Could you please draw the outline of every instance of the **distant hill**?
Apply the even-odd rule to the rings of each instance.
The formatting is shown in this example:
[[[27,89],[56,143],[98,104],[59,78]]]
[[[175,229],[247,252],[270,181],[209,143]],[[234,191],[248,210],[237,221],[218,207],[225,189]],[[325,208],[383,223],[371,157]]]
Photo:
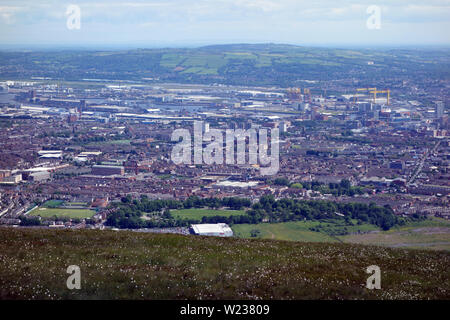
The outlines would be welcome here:
[[[291,86],[302,80],[330,80],[351,78],[375,80],[381,80],[385,78],[398,79],[405,77],[432,77],[436,79],[447,79],[450,73],[450,51],[445,49],[339,49],[307,47],[279,44],[232,44],[228,45],[214,45],[190,49],[182,48],[143,49],[114,51],[80,51],[72,50],[56,51],[0,52],[0,79],[29,79],[33,77],[47,77],[63,80],[98,79],[114,79],[138,81],[144,79],[157,79],[161,81],[171,81],[185,83],[216,83],[242,85],[268,85]]]
[[[0,299],[233,299],[450,299],[449,252],[395,249],[349,244],[313,243],[172,235],[141,233],[125,231],[64,230],[1,228],[0,237]],[[366,267],[377,264],[381,270],[381,290],[370,290],[365,287],[367,278]],[[67,290],[66,281],[69,276],[66,272],[68,265],[78,265],[81,271],[81,290]]]

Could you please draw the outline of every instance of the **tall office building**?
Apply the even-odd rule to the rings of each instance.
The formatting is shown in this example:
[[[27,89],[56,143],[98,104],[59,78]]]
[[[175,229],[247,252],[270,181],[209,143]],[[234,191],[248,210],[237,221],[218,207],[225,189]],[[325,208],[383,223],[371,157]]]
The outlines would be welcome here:
[[[202,129],[204,133],[210,132],[209,131],[209,123],[205,122],[202,122]]]
[[[373,119],[375,120],[379,120],[379,115],[380,111],[378,110],[374,110],[373,113]]]
[[[443,101],[439,101],[435,102],[435,112],[436,118],[442,118],[444,115],[444,105]]]

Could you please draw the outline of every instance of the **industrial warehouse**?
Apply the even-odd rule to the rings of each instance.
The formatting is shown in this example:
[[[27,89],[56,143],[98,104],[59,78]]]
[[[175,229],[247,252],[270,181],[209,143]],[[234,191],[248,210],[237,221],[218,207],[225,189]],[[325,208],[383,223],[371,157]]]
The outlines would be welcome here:
[[[223,223],[219,223],[217,224],[197,224],[191,225],[190,232],[196,235],[209,236],[227,237],[231,237],[233,236],[233,232],[232,230],[227,224]]]

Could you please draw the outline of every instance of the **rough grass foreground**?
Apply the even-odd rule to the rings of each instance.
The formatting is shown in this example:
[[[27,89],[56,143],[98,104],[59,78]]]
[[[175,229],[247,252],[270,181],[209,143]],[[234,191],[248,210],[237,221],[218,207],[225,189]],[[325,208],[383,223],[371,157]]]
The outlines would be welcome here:
[[[119,231],[24,229],[0,228],[0,298],[5,299],[431,299],[450,299],[449,252],[396,249],[349,244],[311,243],[300,243],[269,240],[258,240],[154,234]],[[367,276],[366,267],[377,264],[381,269],[381,290],[370,290],[365,288]],[[81,270],[81,290],[69,290],[65,283],[70,275],[65,272],[69,265],[78,265]]]

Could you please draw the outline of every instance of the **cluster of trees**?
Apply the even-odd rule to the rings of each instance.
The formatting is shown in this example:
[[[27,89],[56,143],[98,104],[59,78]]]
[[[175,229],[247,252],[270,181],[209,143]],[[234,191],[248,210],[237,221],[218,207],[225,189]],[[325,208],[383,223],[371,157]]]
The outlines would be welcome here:
[[[307,150],[306,153],[306,155],[313,156],[329,158],[332,157],[336,157],[337,155],[337,153],[335,152],[327,151],[311,150]]]
[[[280,178],[276,178],[273,182],[273,184],[283,186],[288,186],[290,185],[290,181],[287,178],[283,177],[278,177]]]
[[[354,143],[369,144],[374,142],[373,140],[367,137],[358,136],[341,134],[341,136],[327,136],[327,139],[330,140],[350,142]]]
[[[2,120],[4,119],[0,120],[0,128],[11,128],[13,123],[12,121],[8,120]]]
[[[352,131],[350,130],[345,130],[341,132],[341,135],[344,137],[352,136],[354,135]]]
[[[50,132],[45,132],[41,134],[38,136],[39,138],[52,137],[56,137],[67,138],[71,137],[72,133],[71,131],[66,131],[58,132],[52,131]]]
[[[350,219],[355,219],[362,223],[368,223],[378,226],[386,231],[397,224],[402,224],[403,220],[397,218],[392,209],[388,206],[381,207],[374,204],[354,203],[339,203],[328,201],[285,199],[275,200],[274,196],[262,196],[258,202],[251,205],[250,200],[239,198],[226,198],[222,199],[190,197],[184,201],[170,200],[150,200],[143,196],[140,201],[125,197],[120,204],[116,204],[117,210],[108,216],[106,225],[122,228],[143,228],[188,226],[193,223],[255,224],[265,222],[282,222],[306,220],[321,220],[326,219],[350,221]],[[222,207],[227,207],[235,209],[249,208],[245,215],[217,216],[205,216],[200,220],[187,220],[175,219],[170,213],[170,209],[214,207],[218,204]],[[142,219],[143,213],[154,213],[153,218],[146,220]]]
[[[85,136],[87,135],[80,136],[80,134],[79,133],[75,133],[72,141],[76,144],[85,144],[93,142],[99,142],[122,140],[130,138],[130,137],[127,133],[122,134],[118,134],[114,136],[107,136],[109,137],[101,136]]]
[[[141,211],[134,211],[129,207],[121,207],[120,209],[113,213],[108,216],[106,223],[106,225],[119,228],[127,229],[150,228],[164,228],[182,226],[184,225],[183,221],[176,220],[170,217],[165,218],[163,215],[157,220],[144,220],[141,218],[143,214]]]
[[[52,201],[48,201],[45,203],[45,207],[50,208],[58,208],[62,206],[64,202],[65,201],[57,200],[50,200]]]
[[[369,204],[359,203],[340,203],[329,201],[325,201],[286,199],[275,200],[273,196],[264,196],[246,213],[257,221],[282,222],[302,220],[343,219],[356,219],[365,223],[376,225],[385,230],[389,229],[395,225],[402,223],[394,214],[393,210],[388,206],[381,207],[373,203]]]
[[[214,209],[225,207],[227,207],[233,210],[239,210],[250,207],[252,203],[249,199],[236,197],[214,198],[200,198],[196,196],[191,196],[183,201],[170,199],[168,200],[149,200],[147,196],[141,196],[140,200],[132,200],[131,196],[128,196],[121,199],[122,204],[118,204],[119,207],[125,204],[133,209],[145,212],[157,212],[163,209],[179,209],[202,208],[206,207]]]
[[[303,182],[303,187],[309,190],[317,191],[323,194],[332,194],[336,196],[346,195],[351,196],[358,194],[360,195],[364,193],[364,188],[356,186],[351,186],[350,181],[343,178],[340,183],[330,183],[326,184],[319,182],[315,181],[311,182]]]
[[[295,183],[291,183],[287,178],[283,177],[279,177],[270,182],[275,185],[285,186],[289,186],[291,188],[296,188],[300,189],[302,188],[319,192],[323,194],[332,194],[336,196],[346,195],[351,196],[358,194],[360,195],[364,193],[364,188],[356,186],[351,186],[350,181],[345,179],[344,179],[339,183],[329,183],[327,184],[315,181],[309,182]]]
[[[194,196],[184,201],[183,206],[185,208],[198,208],[207,207],[217,209],[223,207],[227,207],[233,210],[240,210],[247,207],[251,207],[251,201],[245,198],[231,197],[221,198],[223,199],[215,198],[201,198]]]
[[[29,217],[24,216],[20,217],[20,225],[23,226],[37,226],[41,225],[41,222],[39,218],[37,217]]]
[[[223,222],[232,224],[243,223],[252,223],[247,215],[240,215],[229,217],[216,216],[204,217],[200,220],[186,220],[175,219],[170,213],[170,209],[179,209],[202,208],[206,207],[216,209],[226,207],[235,210],[239,210],[250,207],[252,203],[249,199],[234,197],[220,198],[200,198],[196,196],[192,196],[183,201],[175,200],[149,200],[146,196],[142,196],[140,200],[134,200],[129,196],[122,198],[120,204],[113,204],[117,210],[108,216],[106,224],[114,227],[131,229],[140,228],[162,228],[188,226],[194,223],[218,223]],[[153,219],[145,220],[141,219],[144,213],[155,213]]]

